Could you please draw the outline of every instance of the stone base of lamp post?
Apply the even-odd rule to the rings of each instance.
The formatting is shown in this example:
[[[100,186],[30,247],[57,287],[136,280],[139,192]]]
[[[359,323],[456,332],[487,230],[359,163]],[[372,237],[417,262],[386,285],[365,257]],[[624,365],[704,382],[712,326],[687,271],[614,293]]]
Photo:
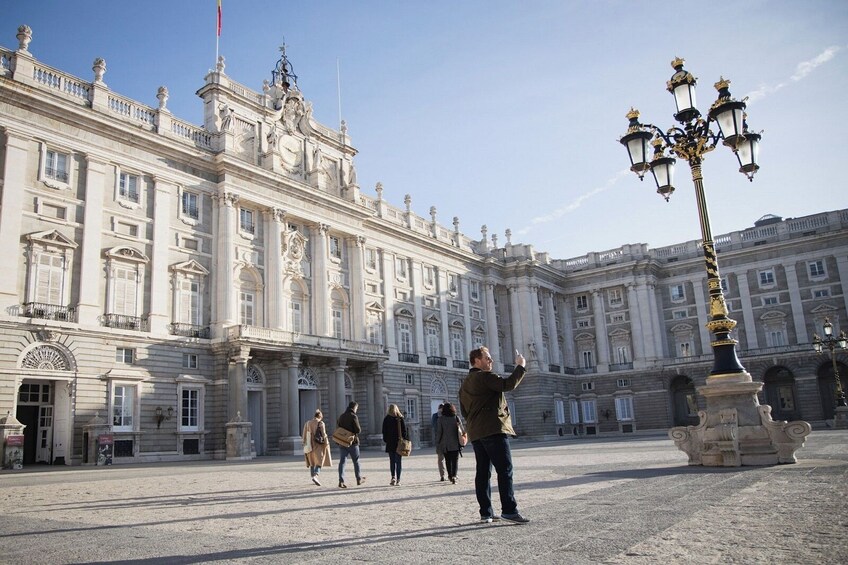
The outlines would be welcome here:
[[[233,421],[225,424],[226,432],[226,460],[249,460],[254,458],[251,447],[251,434],[252,422]]]
[[[802,421],[774,421],[771,417],[771,406],[760,405],[757,396],[764,384],[753,382],[750,375],[746,372],[737,374],[709,376],[706,385],[697,389],[706,399],[707,409],[699,412],[699,425],[673,428],[669,432],[669,436],[679,449],[687,453],[690,465],[717,466],[761,466],[796,462],[795,452],[804,445],[804,440],[811,431],[810,423]]]
[[[848,429],[848,406],[839,406],[835,408],[835,411],[832,428],[835,429]]]
[[[280,452],[284,455],[303,455],[303,445],[301,436],[288,436],[280,438],[279,443]]]

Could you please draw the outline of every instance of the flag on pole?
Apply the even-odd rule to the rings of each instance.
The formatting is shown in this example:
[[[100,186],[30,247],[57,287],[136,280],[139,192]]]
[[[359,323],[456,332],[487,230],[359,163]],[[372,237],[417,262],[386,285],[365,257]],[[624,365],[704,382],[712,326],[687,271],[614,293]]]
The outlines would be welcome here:
[[[217,36],[220,37],[222,28],[222,0],[217,0]]]

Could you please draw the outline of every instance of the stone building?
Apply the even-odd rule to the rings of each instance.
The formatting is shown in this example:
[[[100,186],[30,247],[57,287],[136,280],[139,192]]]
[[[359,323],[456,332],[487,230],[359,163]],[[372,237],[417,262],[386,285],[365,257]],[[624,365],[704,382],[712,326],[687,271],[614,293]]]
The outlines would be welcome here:
[[[697,240],[655,250],[642,243],[559,261],[506,237],[503,246],[483,227],[475,240],[460,231],[458,217],[445,227],[432,207],[428,218],[414,214],[408,194],[400,207],[385,201],[380,183],[372,197],[359,189],[354,163],[356,153],[344,124],[338,131],[318,123],[284,52],[260,93],[230,79],[222,57],[198,91],[204,110],[204,125],[192,125],[169,113],[167,88],[159,87],[155,108],[121,96],[105,84],[106,62],[96,58],[90,82],[50,67],[30,54],[31,29],[20,26],[17,50],[0,48],[0,245],[7,251],[0,281],[0,426],[6,434],[24,432],[24,463],[94,464],[108,441],[115,463],[208,458],[246,459],[260,455],[298,452],[303,423],[321,406],[331,427],[350,399],[359,401],[366,445],[380,445],[380,426],[388,403],[398,404],[407,417],[416,444],[431,441],[430,415],[441,401],[455,401],[470,349],[486,343],[500,371],[509,372],[515,348],[527,356],[530,375],[509,400],[516,430],[522,437],[538,438],[657,430],[690,421],[703,401],[696,392],[711,366],[703,259]],[[762,401],[773,405],[775,418],[804,419],[820,425],[832,415],[834,381],[829,357],[812,353],[811,338],[828,316],[838,330],[845,326],[848,271],[848,209],[793,219],[763,217],[754,227],[717,238],[723,277],[744,365],[765,384]]]

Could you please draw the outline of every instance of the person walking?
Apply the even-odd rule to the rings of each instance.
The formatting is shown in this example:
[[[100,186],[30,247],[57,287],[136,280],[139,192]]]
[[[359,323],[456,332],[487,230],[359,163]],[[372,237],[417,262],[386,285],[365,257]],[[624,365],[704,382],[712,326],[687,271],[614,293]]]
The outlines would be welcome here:
[[[530,521],[519,513],[513,490],[513,468],[509,440],[510,436],[515,436],[507,402],[503,392],[514,390],[521,382],[525,375],[525,358],[516,350],[515,368],[509,377],[504,379],[492,372],[493,361],[487,347],[480,347],[471,351],[469,356],[471,368],[467,377],[461,385],[459,395],[461,412],[466,421],[466,431],[474,449],[476,463],[475,490],[482,522],[491,522],[496,518],[492,507],[491,494],[491,475],[493,465],[496,472],[503,519],[522,524]]]
[[[315,485],[320,486],[319,476],[321,468],[332,465],[329,443],[329,439],[327,435],[322,412],[320,409],[316,409],[313,419],[309,420],[304,426],[302,436],[302,441],[304,448],[306,463],[310,470],[312,481]]]
[[[436,448],[438,469],[441,481],[445,481],[445,457],[443,453],[439,448],[438,442],[436,438],[437,428],[438,422],[441,415],[444,404],[440,404],[436,412],[432,414],[431,421],[433,433],[433,441]]]
[[[360,464],[359,465],[360,453],[359,435],[361,432],[361,426],[357,415],[358,403],[351,400],[345,412],[340,415],[337,421],[337,426],[355,435],[349,448],[339,444],[339,464],[338,468],[339,484],[339,488],[347,488],[345,481],[345,466],[346,460],[349,456],[353,464],[357,486],[365,482],[365,477],[361,475]]]
[[[458,461],[461,449],[459,438],[461,431],[460,423],[454,405],[450,403],[445,403],[442,407],[440,416],[437,423],[436,439],[437,445],[437,451],[444,454],[444,458],[446,465],[448,478],[452,484],[456,484],[458,465]]]
[[[382,438],[386,445],[386,451],[389,456],[391,478],[390,485],[395,486],[400,486],[401,473],[402,469],[402,456],[396,452],[400,438],[409,439],[408,431],[405,424],[404,418],[397,405],[391,403],[382,424]]]

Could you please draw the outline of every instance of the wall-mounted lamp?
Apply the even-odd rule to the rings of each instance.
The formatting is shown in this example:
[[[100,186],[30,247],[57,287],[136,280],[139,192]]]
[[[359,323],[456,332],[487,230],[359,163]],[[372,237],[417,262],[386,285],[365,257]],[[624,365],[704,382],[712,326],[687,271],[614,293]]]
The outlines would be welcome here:
[[[157,429],[160,428],[161,424],[164,420],[170,420],[173,415],[173,408],[168,406],[167,413],[164,412],[162,408],[157,406],[155,410],[155,418],[157,425]]]
[[[550,417],[552,413],[551,410],[544,410],[542,414],[542,418],[544,423],[546,421],[548,417]]]
[[[604,416],[606,420],[609,420],[611,413],[609,409],[605,409],[603,413]]]

